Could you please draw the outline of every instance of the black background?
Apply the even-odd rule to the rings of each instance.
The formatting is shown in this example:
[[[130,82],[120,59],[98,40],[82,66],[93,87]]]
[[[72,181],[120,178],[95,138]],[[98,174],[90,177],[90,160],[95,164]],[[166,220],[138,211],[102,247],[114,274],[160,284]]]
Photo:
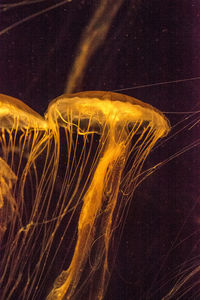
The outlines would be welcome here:
[[[200,2],[190,0],[166,0],[162,1],[152,0],[131,1],[125,0],[112,24],[106,39],[102,46],[91,59],[85,74],[81,90],[109,90],[122,92],[147,102],[166,113],[173,128],[169,139],[151,153],[145,167],[150,167],[157,163],[169,158],[180,150],[196,141],[198,145],[199,123],[190,129],[184,127],[189,125],[191,114],[182,112],[198,111],[200,106],[199,97],[199,89],[200,63]],[[178,266],[185,262],[185,268],[191,266],[189,259],[194,258],[194,267],[198,265],[200,220],[199,197],[200,176],[199,147],[191,147],[191,149],[171,160],[142,183],[131,202],[127,218],[124,222],[124,231],[120,238],[120,245],[107,294],[106,299],[161,299],[173,286],[176,280],[173,276],[178,274]],[[63,93],[68,74],[75,57],[81,34],[98,5],[98,1],[72,1],[23,23],[0,35],[0,92],[19,98],[41,114],[45,112],[51,100]],[[30,5],[24,5],[5,11],[1,10],[1,30],[36,12],[41,11],[57,1],[46,1]],[[182,299],[200,299],[200,288],[197,284]],[[195,275],[189,283],[190,288],[195,282]],[[180,81],[179,80],[196,78],[197,79]],[[173,127],[182,120],[178,126]]]

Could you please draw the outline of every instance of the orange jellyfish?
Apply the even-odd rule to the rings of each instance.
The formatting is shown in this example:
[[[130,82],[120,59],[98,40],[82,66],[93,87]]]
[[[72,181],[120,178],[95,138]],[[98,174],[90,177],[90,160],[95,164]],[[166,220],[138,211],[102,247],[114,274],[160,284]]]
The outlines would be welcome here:
[[[97,91],[63,95],[51,102],[44,118],[33,111],[20,101],[4,95],[0,96],[0,137],[1,165],[5,165],[7,171],[0,173],[1,187],[1,204],[0,209],[4,218],[1,251],[0,279],[2,299],[103,299],[109,279],[110,271],[114,256],[113,252],[114,234],[119,226],[128,201],[132,196],[137,185],[152,171],[142,173],[143,163],[157,141],[168,133],[170,129],[168,121],[163,114],[151,106],[131,97],[117,93]],[[5,176],[9,172],[8,179],[2,181]],[[10,209],[3,208],[6,204]]]

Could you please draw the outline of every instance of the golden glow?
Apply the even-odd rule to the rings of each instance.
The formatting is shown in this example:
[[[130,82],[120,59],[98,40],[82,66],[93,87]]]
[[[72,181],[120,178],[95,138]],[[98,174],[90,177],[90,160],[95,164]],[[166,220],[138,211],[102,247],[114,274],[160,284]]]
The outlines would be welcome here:
[[[1,234],[3,254],[0,267],[2,274],[0,280],[3,287],[3,299],[36,299],[47,297],[48,300],[65,299],[103,299],[110,275],[109,270],[112,259],[110,248],[114,238],[113,234],[119,223],[128,201],[133,195],[134,190],[142,179],[141,171],[144,161],[158,139],[166,135],[170,129],[168,121],[161,113],[149,105],[131,97],[109,92],[84,92],[76,94],[64,95],[51,102],[44,119],[26,106],[20,101],[7,96],[1,95],[0,100],[0,138],[1,152],[0,165],[5,167],[5,172],[0,173],[1,204],[0,209],[1,215],[8,213],[9,217],[3,217],[7,222],[4,226]],[[9,211],[3,208],[6,202],[15,204],[10,205],[16,208]]]

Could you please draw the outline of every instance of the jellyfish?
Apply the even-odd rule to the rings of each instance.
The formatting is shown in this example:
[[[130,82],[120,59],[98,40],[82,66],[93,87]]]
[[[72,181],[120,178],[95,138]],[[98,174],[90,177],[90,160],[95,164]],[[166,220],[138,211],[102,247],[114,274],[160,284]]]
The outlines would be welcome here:
[[[1,178],[1,210],[4,214],[2,220],[9,220],[2,236],[1,249],[1,275],[0,279],[2,299],[80,299],[103,299],[109,281],[111,266],[113,262],[114,234],[119,226],[127,205],[138,185],[148,173],[141,171],[145,160],[157,141],[168,133],[170,129],[169,123],[163,114],[151,106],[136,99],[125,95],[111,92],[94,91],[71,94],[65,94],[52,101],[49,106],[44,118],[17,99],[4,95],[0,96],[0,137],[1,165],[6,169],[2,173]],[[10,211],[4,208],[7,201],[10,206]]]
[[[36,197],[39,202],[39,193],[40,189],[35,161],[42,150],[43,144],[48,140],[47,127],[46,121],[21,101],[12,97],[0,95],[0,145],[0,161],[1,171],[0,180],[1,186],[0,190],[1,194],[0,198],[1,200],[0,214],[1,218],[1,280],[1,295],[2,299],[12,299],[16,288],[21,280],[22,274],[27,263],[28,257],[28,251],[30,251],[30,244],[32,243],[33,229],[28,238],[29,228],[34,219],[37,212],[37,208]],[[43,177],[39,178],[41,182]],[[17,299],[21,296],[16,296]]]

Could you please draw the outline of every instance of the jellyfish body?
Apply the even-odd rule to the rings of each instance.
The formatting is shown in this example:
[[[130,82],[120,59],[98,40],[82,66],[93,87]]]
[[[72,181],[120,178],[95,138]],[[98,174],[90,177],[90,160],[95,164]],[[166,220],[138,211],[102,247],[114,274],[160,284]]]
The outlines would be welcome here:
[[[13,195],[17,206],[3,239],[1,267],[1,280],[3,295],[3,299],[12,299],[17,296],[23,299],[81,299],[97,299],[103,299],[110,275],[109,269],[112,262],[112,249],[114,238],[114,231],[118,227],[127,203],[141,179],[141,172],[144,161],[158,139],[166,135],[170,128],[168,121],[160,112],[148,105],[131,97],[109,92],[84,92],[76,94],[64,95],[51,102],[44,119],[28,108],[24,109],[21,102],[3,100],[5,96],[2,96],[1,131],[1,158],[10,168],[17,178],[13,183]],[[5,117],[4,112],[8,101],[13,108],[13,115],[8,117],[10,109]]]

